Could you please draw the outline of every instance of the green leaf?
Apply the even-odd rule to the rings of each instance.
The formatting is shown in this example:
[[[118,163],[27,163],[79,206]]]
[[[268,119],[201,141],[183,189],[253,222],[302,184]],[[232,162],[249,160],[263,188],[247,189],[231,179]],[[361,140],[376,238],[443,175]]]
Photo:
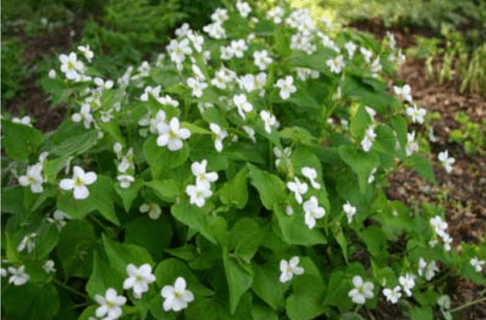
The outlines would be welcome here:
[[[168,248],[172,239],[173,231],[171,224],[165,218],[161,217],[155,221],[146,217],[139,217],[130,222],[127,226],[125,232],[125,243],[138,245],[146,249],[154,258],[157,261],[161,260],[163,256],[163,249]]]
[[[319,271],[312,260],[305,256],[301,261],[301,265],[304,269],[304,274],[294,277],[292,280],[293,293],[286,299],[286,310],[287,314],[291,320],[309,320],[315,318],[327,310],[322,306],[324,301],[326,288]]]
[[[305,222],[304,218],[296,213],[290,216],[285,213],[283,208],[277,206],[274,208],[274,212],[277,218],[278,224],[283,236],[283,240],[289,244],[298,245],[302,245],[309,246],[319,244],[323,244],[327,243],[326,238],[318,228],[309,229]]]
[[[73,218],[81,219],[91,212],[97,210],[103,217],[119,226],[120,224],[114,208],[114,200],[113,183],[111,179],[105,176],[98,175],[96,182],[88,187],[90,194],[88,198],[83,200],[76,200],[73,196],[73,191],[63,191],[59,193],[57,205],[58,209],[66,213]]]
[[[88,320],[92,319],[95,315],[96,309],[100,306],[98,305],[94,306],[90,306],[84,309],[78,320]]]
[[[411,320],[433,320],[433,309],[430,307],[415,307],[411,308],[410,313]]]
[[[362,316],[357,313],[353,312],[348,312],[344,314],[338,319],[341,320],[365,320]]]
[[[38,231],[39,234],[36,240],[36,246],[34,250],[35,254],[37,258],[43,258],[47,257],[52,250],[56,247],[60,238],[57,228],[54,224],[49,224],[41,227],[41,232]]]
[[[6,256],[8,261],[12,263],[19,261],[19,253],[17,250],[17,245],[7,231],[6,233],[5,231],[6,245]]]
[[[337,306],[341,311],[347,310],[351,307],[353,303],[348,295],[349,292],[353,287],[351,283],[348,278],[344,272],[340,270],[335,270],[337,271],[332,272],[328,285],[326,299],[325,297],[324,303],[327,305]]]
[[[254,303],[252,307],[252,311],[253,320],[278,320],[278,316],[277,313],[270,308],[266,306]]]
[[[177,196],[179,196],[180,192],[180,183],[171,179],[166,180],[153,180],[144,184],[154,190],[157,196],[164,201],[172,203],[176,201]]]
[[[368,184],[368,179],[373,169],[378,167],[379,163],[379,159],[375,152],[366,152],[360,149],[358,150],[351,146],[347,146],[341,145],[338,149],[339,154],[343,161],[350,166],[353,171],[357,174],[360,188],[361,192],[364,193],[366,192],[366,188]]]
[[[24,319],[29,320],[44,319],[48,320],[53,318],[59,311],[60,307],[60,301],[58,292],[53,284],[38,284],[28,283],[22,286],[16,286],[10,285],[5,288],[2,288],[2,317],[6,317],[6,319]]]
[[[386,112],[386,108],[393,103],[396,99],[392,95],[387,92],[383,90],[376,90],[373,86],[365,82],[362,78],[355,76],[346,76],[344,80],[342,88],[342,97],[358,101],[363,104],[371,107],[381,113]]]
[[[371,123],[371,119],[365,108],[362,106],[360,106],[357,112],[352,116],[350,126],[350,132],[352,137],[358,140],[362,139],[364,135],[367,128],[368,128]]]
[[[251,287],[253,279],[253,271],[250,265],[243,264],[240,262],[229,256],[227,251],[223,253],[223,260],[226,277],[228,282],[229,294],[230,313],[235,314],[240,299],[245,292]]]
[[[279,269],[279,261],[270,261],[262,265],[253,265],[254,275],[252,286],[252,288],[256,295],[264,301],[275,310],[281,309],[284,305],[285,301],[284,298],[284,294],[289,285],[280,284],[279,277],[280,276]]]
[[[284,33],[284,26],[282,25],[276,27],[274,33],[274,41],[275,45],[274,46],[276,51],[283,57],[287,57],[293,52],[290,48],[290,40],[288,35]]]
[[[150,312],[153,317],[158,320],[175,320],[177,317],[178,313],[174,312],[165,312],[163,309],[163,303],[162,298],[160,294],[156,294],[151,300],[149,304],[149,306]]]
[[[97,294],[104,296],[108,288],[114,288],[118,293],[122,293],[122,285],[125,278],[125,274],[121,274],[118,272],[113,272],[118,269],[112,269],[119,266],[111,265],[103,260],[100,256],[97,251],[94,251],[93,264],[93,270],[89,279],[86,285],[86,290],[90,298],[94,299],[94,296]]]
[[[329,76],[331,76],[330,69],[325,63],[328,59],[335,57],[335,53],[332,49],[325,48],[315,52],[311,55],[301,52],[295,53],[286,59],[286,61],[290,67],[300,67],[309,68],[320,72]]]
[[[395,149],[396,141],[395,136],[392,129],[389,127],[385,125],[381,124],[376,127],[375,131],[377,135],[375,145],[375,149],[381,152],[388,154],[394,155],[395,153]]]
[[[252,185],[258,190],[261,200],[264,206],[269,210],[273,209],[275,205],[279,203],[285,193],[285,185],[283,181],[277,176],[266,172],[259,169],[254,165],[248,164],[249,172],[249,176],[251,180]]]
[[[41,131],[29,126],[13,123],[9,121],[3,120],[1,122],[3,135],[2,142],[2,147],[4,147],[8,157],[17,160],[27,160],[30,155],[36,152],[44,144],[45,140],[44,136]]]
[[[175,151],[171,151],[166,147],[160,147],[156,144],[157,136],[150,136],[145,142],[143,146],[144,155],[150,167],[152,173],[153,179],[159,179],[170,170],[179,166],[185,162],[189,155],[190,151],[187,142],[184,142],[182,149]]]
[[[114,188],[116,192],[120,197],[122,201],[124,209],[128,213],[134,200],[135,200],[141,187],[143,186],[143,182],[140,180],[136,180],[135,182],[131,183],[130,187],[126,188],[122,188],[118,182],[114,182]]]
[[[126,268],[129,263],[133,264],[138,267],[143,264],[147,263],[152,265],[152,258],[149,252],[144,248],[131,244],[120,244],[109,238],[104,234],[102,234],[102,240],[105,251],[110,264],[111,269],[118,271],[122,275],[126,275]]]
[[[261,229],[259,225],[254,219],[246,218],[242,218],[236,222],[232,229],[230,233],[229,250],[234,250],[233,254],[238,257],[242,258],[244,260],[249,262],[255,254],[263,239],[265,232]]]
[[[93,250],[96,245],[97,239],[95,235],[94,230],[91,224],[84,220],[73,220],[68,222],[60,232],[60,237],[57,248],[57,253],[62,264],[66,277],[74,276],[82,278],[88,278],[91,273],[91,268],[93,264],[92,258],[93,256]]]
[[[435,174],[433,170],[432,166],[429,160],[426,159],[422,156],[418,154],[412,154],[408,159],[406,163],[406,165],[416,170],[419,174],[430,182],[434,184],[438,183],[436,181]]]
[[[187,320],[200,320],[202,315],[204,315],[205,319],[230,320],[251,320],[251,303],[248,299],[252,296],[244,295],[239,306],[234,314],[232,314],[227,310],[227,306],[221,300],[216,297],[195,299],[194,301],[190,303],[188,307],[185,311],[185,316]],[[249,298],[243,299],[247,297]]]
[[[12,187],[6,187],[2,188],[1,193],[1,212],[4,213],[20,214],[24,211],[23,204],[24,192],[24,188],[20,186],[16,186]]]
[[[173,285],[178,277],[183,277],[185,280],[187,285],[187,289],[191,291],[195,296],[196,301],[204,296],[209,296],[213,294],[213,291],[204,286],[197,278],[192,272],[186,264],[174,258],[168,258],[159,263],[155,269],[154,274],[156,278],[157,285],[161,288],[167,285]]]
[[[338,243],[342,251],[344,258],[346,261],[347,264],[348,262],[348,252],[347,248],[348,244],[347,240],[344,234],[340,223],[336,223],[331,226],[331,229],[334,237]]]
[[[227,205],[235,205],[238,209],[243,209],[248,201],[248,192],[247,177],[248,171],[246,167],[245,167],[240,170],[232,180],[225,183],[220,192],[221,192],[220,196],[221,202]]]
[[[181,124],[181,128],[186,128],[190,130],[192,134],[210,134],[212,133],[208,130],[195,125],[196,124],[186,122],[182,122]]]
[[[171,214],[179,221],[200,233],[207,239],[216,245],[217,242],[212,232],[212,230],[208,222],[207,216],[203,209],[189,203],[187,199],[183,199],[178,203],[173,205],[171,209]]]
[[[386,247],[387,242],[385,233],[380,226],[372,225],[359,233],[360,239],[365,243],[367,248],[371,255],[377,258],[382,259],[387,258],[388,254]]]
[[[98,136],[96,130],[90,130],[79,135],[71,136],[64,140],[58,145],[54,145],[52,152],[64,158],[65,158],[71,155],[75,156],[77,155],[84,154],[98,143]]]

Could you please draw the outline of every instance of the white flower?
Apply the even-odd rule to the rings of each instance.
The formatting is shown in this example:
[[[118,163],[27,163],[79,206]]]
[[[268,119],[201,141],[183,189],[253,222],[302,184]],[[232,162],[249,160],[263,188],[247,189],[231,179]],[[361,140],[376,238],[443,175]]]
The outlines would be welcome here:
[[[112,116],[113,109],[108,109],[110,110],[104,111],[100,110],[100,119],[101,121],[106,123],[111,121],[113,118],[113,114]]]
[[[84,64],[80,61],[77,60],[77,56],[75,52],[71,52],[69,56],[62,54],[59,57],[60,61],[62,64],[60,68],[63,73],[65,73],[67,79],[74,80],[78,80],[80,76],[79,72],[80,73],[84,73]]]
[[[400,276],[399,278],[399,282],[407,296],[411,298],[412,294],[410,290],[415,286],[415,275],[407,273],[405,276]]]
[[[90,46],[88,45],[86,46],[78,46],[78,48],[77,48],[85,57],[88,61],[90,64],[92,59],[94,56],[94,55],[93,51],[90,50]]]
[[[24,271],[26,266],[22,265],[17,269],[13,267],[8,267],[8,271],[11,275],[8,282],[11,284],[13,283],[16,286],[20,286],[25,284],[30,278],[30,276]]]
[[[24,236],[24,237],[19,244],[17,248],[17,251],[20,252],[27,248],[27,252],[29,253],[33,252],[32,251],[35,247],[35,241],[32,239],[38,235],[35,233],[31,233],[31,234]]]
[[[360,47],[360,51],[363,55],[367,63],[371,63],[370,62],[373,52],[363,47]]]
[[[178,37],[182,37],[188,34],[191,29],[188,23],[183,23],[181,27],[176,29],[175,31],[175,35]]]
[[[350,59],[352,59],[353,56],[357,47],[352,41],[348,41],[344,46],[348,52],[349,58]]]
[[[205,199],[211,197],[213,193],[210,189],[208,184],[202,183],[197,183],[196,181],[196,185],[188,185],[186,188],[186,192],[189,197],[190,195],[190,203],[195,205],[199,207],[203,207],[205,204]]]
[[[369,176],[367,181],[369,185],[370,184],[375,180],[375,174],[377,170],[376,166],[375,168],[373,168]]]
[[[287,184],[287,188],[294,193],[296,200],[299,204],[302,204],[303,200],[302,195],[308,192],[308,185],[304,182],[300,182],[297,177],[295,177],[293,182],[288,182]]]
[[[161,86],[158,86],[154,88],[150,86],[148,86],[144,89],[144,93],[141,95],[140,100],[143,101],[148,101],[149,99],[149,94],[152,95],[157,101],[159,98],[160,93],[161,89]]]
[[[175,151],[181,149],[183,145],[182,139],[188,139],[192,133],[186,128],[179,128],[180,124],[178,119],[175,117],[171,119],[169,126],[164,123],[158,124],[157,129],[159,133],[159,137],[157,139],[157,146],[168,146],[169,151]]]
[[[118,171],[122,173],[124,173],[133,166],[133,148],[129,148],[129,149],[126,155],[121,158],[121,161],[118,166]]]
[[[42,166],[40,163],[35,165],[27,167],[27,171],[26,175],[20,176],[19,179],[19,184],[25,187],[30,185],[31,191],[34,193],[42,193],[43,189],[42,185],[44,181],[42,174]]]
[[[302,167],[301,170],[302,175],[307,178],[309,179],[311,184],[314,189],[320,189],[321,187],[321,185],[317,182],[314,180],[317,179],[317,173],[316,169],[309,167]]]
[[[102,78],[96,77],[94,79],[95,84],[99,87],[103,89],[107,89],[108,90],[112,88],[114,84],[115,83],[111,80],[104,81]]]
[[[437,142],[437,138],[434,134],[434,132],[432,126],[429,130],[429,140],[432,142]]]
[[[59,187],[64,190],[74,190],[73,194],[75,199],[79,200],[80,199],[86,199],[89,195],[89,191],[86,185],[90,185],[96,181],[97,177],[96,173],[92,172],[85,172],[82,168],[78,166],[74,166],[73,171],[73,179],[62,179],[59,184]]]
[[[245,40],[241,39],[239,40],[233,40],[231,43],[231,48],[233,55],[239,58],[242,58],[244,54],[244,51],[248,50],[248,48],[245,42]]]
[[[392,304],[396,304],[402,295],[400,291],[401,291],[401,287],[399,286],[397,286],[393,289],[391,289],[387,288],[383,289],[383,293],[388,301],[392,303]]]
[[[48,72],[48,77],[51,79],[55,79],[57,74],[56,75],[56,71],[54,69],[50,69],[49,74]]]
[[[145,203],[140,206],[139,210],[141,213],[145,213],[148,212],[149,217],[154,220],[159,218],[162,212],[161,208],[156,204],[153,203],[149,204]]]
[[[237,9],[242,17],[244,18],[248,17],[249,13],[251,12],[251,8],[248,3],[244,2],[241,2],[241,0],[238,0],[236,4]]]
[[[281,283],[284,283],[291,280],[292,279],[294,274],[297,275],[301,275],[305,272],[303,268],[298,266],[300,260],[298,256],[293,256],[288,262],[285,260],[281,260],[280,263],[280,268],[281,274],[279,279]]]
[[[199,98],[202,97],[203,93],[203,90],[208,87],[208,84],[204,82],[202,82],[198,79],[192,78],[188,78],[187,81],[188,86],[192,89],[192,95]]]
[[[127,299],[123,296],[118,296],[116,291],[113,287],[106,290],[105,297],[98,294],[95,295],[94,300],[101,306],[96,309],[95,316],[100,318],[107,315],[107,319],[111,319],[111,320],[119,318],[122,314],[121,306],[125,304]]]
[[[347,295],[351,298],[354,303],[360,304],[364,304],[366,300],[366,299],[370,299],[374,296],[373,291],[374,287],[373,283],[369,282],[363,282],[362,278],[361,277],[357,275],[357,276],[353,277],[352,281],[355,288],[351,290]]]
[[[425,275],[426,280],[429,281],[436,275],[434,274],[440,270],[438,268],[435,261],[431,261],[427,266],[426,270]]]
[[[222,23],[227,20],[229,19],[226,9],[218,8],[217,8],[215,12],[211,15],[211,19],[216,22],[218,23]]]
[[[282,22],[282,19],[285,13],[284,9],[281,7],[277,6],[272,10],[267,12],[267,18],[269,19],[273,19],[274,23],[279,24]]]
[[[246,117],[245,112],[247,113],[252,111],[254,109],[253,108],[252,104],[247,101],[247,98],[245,94],[240,94],[238,95],[234,95],[233,98],[233,102],[237,108],[239,115],[244,119],[242,120],[246,120]]]
[[[418,267],[418,272],[419,276],[422,276],[426,267],[427,267],[427,264],[425,260],[421,257],[419,260]]]
[[[127,264],[126,271],[129,277],[125,279],[123,285],[123,289],[127,290],[131,288],[133,289],[133,294],[136,299],[140,299],[142,294],[143,293],[148,291],[148,285],[156,280],[156,277],[152,273],[152,267],[148,264],[143,264],[138,268],[132,264]]]
[[[269,112],[265,110],[263,110],[260,112],[260,116],[264,123],[265,129],[265,130],[269,135],[271,132],[271,127],[276,125],[277,121],[274,115],[273,115]]]
[[[47,220],[50,224],[51,223],[55,224],[58,230],[61,230],[66,224],[66,223],[65,219],[69,219],[70,217],[63,212],[59,210],[57,210],[53,213],[53,217],[52,218],[48,217]]]
[[[344,62],[343,57],[341,54],[334,59],[329,59],[326,61],[327,67],[328,65],[331,70],[331,72],[336,73],[340,73],[342,69],[343,69],[345,65]]]
[[[374,126],[372,125],[366,130],[365,135],[365,136],[361,142],[361,145],[364,151],[366,152],[370,151],[371,148],[374,140],[375,140],[376,136],[376,134],[374,130]]]
[[[285,166],[288,167],[290,166],[291,148],[289,147],[286,148],[282,151],[276,147],[274,147],[273,152],[277,159],[275,161],[275,165],[277,168],[279,167],[281,162],[282,162],[282,157],[285,162]]]
[[[405,148],[406,154],[406,156],[410,156],[411,155],[415,152],[419,150],[419,146],[417,142],[415,140],[415,131],[411,132],[413,133],[407,133],[407,144]]]
[[[91,107],[87,104],[83,104],[79,113],[74,113],[71,118],[73,122],[78,122],[83,121],[83,124],[86,129],[89,129],[91,124],[94,120],[92,115],[91,114]]]
[[[315,228],[314,227],[316,223],[316,219],[320,219],[324,216],[326,212],[324,208],[318,206],[318,201],[316,197],[312,196],[308,201],[304,202],[303,207],[305,214],[305,221],[306,225],[310,228],[309,229]]]
[[[11,120],[13,123],[20,124],[32,127],[31,120],[32,119],[28,116],[24,116],[23,118],[13,117]]]
[[[196,178],[196,183],[197,183],[204,185],[206,185],[208,189],[210,187],[210,183],[214,182],[218,180],[218,174],[215,172],[206,172],[207,162],[205,159],[200,162],[195,162],[191,165],[191,169],[192,173]]]
[[[209,36],[215,39],[222,39],[226,37],[225,29],[223,28],[221,23],[220,22],[216,22],[214,23],[213,23],[203,27],[203,31],[209,34]]]
[[[485,261],[484,260],[480,260],[476,257],[474,257],[470,259],[470,264],[475,268],[476,272],[480,272],[482,271],[482,267],[485,263]]]
[[[131,175],[119,175],[118,174],[117,179],[120,183],[120,187],[124,189],[129,188],[132,182],[133,183],[135,181],[134,177]]]
[[[346,214],[348,221],[349,224],[351,224],[353,217],[356,213],[356,207],[352,206],[349,202],[348,200],[343,206],[343,209]]]
[[[440,160],[443,166],[444,166],[447,173],[449,173],[453,170],[452,165],[455,161],[455,159],[451,157],[448,156],[448,150],[446,150],[444,151],[439,153],[438,156],[439,162]]]
[[[435,233],[436,233],[440,236],[442,236],[445,232],[445,231],[448,227],[448,226],[447,222],[443,221],[441,217],[437,215],[437,216],[434,217],[430,219],[430,223],[434,228]]]
[[[426,110],[422,108],[418,108],[416,104],[413,104],[413,107],[411,107],[407,108],[406,112],[408,116],[412,118],[412,122],[414,123],[418,122],[417,123],[423,124],[424,120],[424,116],[426,115]]]
[[[183,309],[187,308],[189,302],[191,302],[194,300],[194,296],[192,292],[186,289],[186,280],[182,277],[178,277],[175,282],[174,286],[170,285],[164,286],[161,291],[161,296],[166,299],[163,303],[163,308],[165,312],[172,311],[177,312]]]
[[[157,133],[160,135],[162,133],[158,131],[158,128],[163,128],[165,124],[166,125],[167,125],[166,120],[166,115],[164,111],[163,110],[159,110],[156,115],[155,118],[145,121],[145,119],[143,119],[139,121],[139,125],[146,125],[147,122],[150,126],[150,132],[153,133]]]
[[[288,205],[285,209],[285,213],[289,216],[293,215],[294,211],[292,207],[293,206]]]
[[[3,277],[7,277],[8,273],[7,275],[7,270],[4,268],[0,268],[0,276]]]
[[[273,59],[268,56],[268,52],[265,50],[261,51],[258,51],[254,52],[254,62],[257,67],[261,70],[265,70],[273,61]]]
[[[401,96],[407,101],[411,103],[412,101],[411,89],[409,85],[407,84],[405,84],[402,88],[395,86],[393,87],[394,91],[397,96]]]
[[[228,136],[228,132],[226,130],[222,130],[219,125],[218,125],[215,123],[210,123],[210,127],[211,131],[215,134],[215,147],[216,151],[221,152],[223,149],[223,140]]]
[[[205,39],[201,36],[196,34],[190,30],[187,35],[188,37],[191,41],[193,45],[197,52],[201,52],[203,49],[202,44],[203,46],[204,40]]]
[[[47,260],[43,266],[44,271],[48,274],[51,273],[55,273],[57,270],[54,268],[55,264],[53,260]]]
[[[253,128],[249,126],[245,126],[247,125],[243,126],[242,128],[248,135],[251,140],[255,143],[256,143],[255,132]]]
[[[297,88],[293,85],[293,78],[292,76],[288,76],[284,79],[279,79],[275,85],[273,86],[280,88],[280,97],[284,100],[288,99],[289,98],[291,93],[297,92]]]
[[[370,67],[370,71],[373,73],[373,77],[377,77],[377,73],[378,73],[382,70],[382,66],[380,62],[380,57],[377,57],[373,62]]]
[[[171,58],[172,61],[178,65],[182,63],[185,59],[185,56],[188,55],[192,54],[192,50],[189,45],[189,40],[187,39],[183,39],[182,41],[178,42],[176,40],[172,40],[168,46],[167,45],[167,50],[170,54]]]
[[[394,36],[394,34],[389,32],[388,30],[386,34],[386,35],[389,39],[389,46],[391,50],[395,49],[396,42]]]

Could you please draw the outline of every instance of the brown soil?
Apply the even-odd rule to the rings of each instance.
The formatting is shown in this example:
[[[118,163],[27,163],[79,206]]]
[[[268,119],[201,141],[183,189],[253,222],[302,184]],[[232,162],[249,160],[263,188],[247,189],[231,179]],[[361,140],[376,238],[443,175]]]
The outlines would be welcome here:
[[[415,204],[428,203],[444,206],[446,210],[446,220],[449,226],[447,231],[453,238],[453,245],[460,252],[462,242],[479,244],[483,241],[486,222],[486,158],[484,150],[479,154],[467,155],[461,145],[448,142],[449,132],[459,126],[452,116],[459,111],[464,111],[472,121],[480,123],[486,116],[486,98],[478,94],[460,93],[458,79],[441,85],[426,76],[425,61],[408,57],[396,76],[410,85],[414,102],[429,112],[440,112],[442,120],[431,122],[438,141],[431,143],[431,160],[437,180],[437,185],[430,184],[413,170],[404,169],[388,177],[389,185],[386,191],[387,197],[392,200],[401,200],[413,209]],[[450,277],[448,286],[453,308],[479,298],[484,287],[457,277]],[[414,36],[438,36],[430,30],[422,29],[403,30],[398,27],[387,30],[395,35],[397,45],[403,49],[415,45]],[[371,314],[362,314],[368,319],[396,319],[401,314],[398,307],[380,299],[378,308]],[[376,40],[381,40],[387,33],[380,18],[371,20],[354,23],[349,26],[375,34]],[[460,315],[454,314],[461,319],[486,319],[486,304],[482,303],[463,309]],[[437,159],[438,152],[448,150],[449,155],[455,158],[452,171],[448,175]],[[441,319],[437,309],[436,316]]]

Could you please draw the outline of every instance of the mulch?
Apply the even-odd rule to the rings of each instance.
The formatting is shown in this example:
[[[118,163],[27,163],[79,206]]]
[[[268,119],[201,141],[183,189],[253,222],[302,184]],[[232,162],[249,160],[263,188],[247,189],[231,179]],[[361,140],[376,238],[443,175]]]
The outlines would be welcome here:
[[[483,241],[486,222],[486,150],[482,150],[482,154],[467,154],[461,144],[448,142],[449,133],[460,126],[454,119],[454,114],[460,111],[466,112],[470,120],[479,123],[486,117],[486,96],[479,93],[460,92],[460,82],[458,78],[440,85],[437,80],[431,79],[426,75],[425,60],[408,57],[397,74],[398,78],[410,85],[414,102],[429,112],[439,112],[442,120],[430,122],[438,141],[431,143],[431,160],[437,181],[437,185],[432,185],[411,169],[404,169],[388,177],[389,185],[386,190],[387,197],[391,200],[399,200],[407,204],[412,211],[416,204],[429,203],[445,207],[448,226],[447,232],[451,235],[455,249],[461,252],[461,243],[479,244]],[[414,39],[416,35],[427,37],[440,36],[429,29],[413,28],[406,30],[397,27],[386,29],[380,17],[374,19],[351,23],[351,27],[374,34],[376,39],[380,41],[388,31],[394,34],[398,46],[404,49],[417,44]],[[456,276],[448,276],[447,293],[452,298],[452,308],[462,305],[467,302],[480,298],[484,287]],[[391,304],[380,298],[378,307],[372,314],[366,313],[361,314],[367,319],[401,319],[399,307]],[[462,319],[486,319],[486,303],[466,307],[455,315]],[[438,153],[446,150],[456,160],[449,175],[437,160]],[[435,309],[437,318],[442,318],[439,311]]]

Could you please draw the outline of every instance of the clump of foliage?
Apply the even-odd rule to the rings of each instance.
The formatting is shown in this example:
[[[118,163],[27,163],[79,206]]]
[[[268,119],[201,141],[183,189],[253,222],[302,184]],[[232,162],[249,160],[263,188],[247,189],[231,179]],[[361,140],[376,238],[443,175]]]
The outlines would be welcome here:
[[[449,138],[450,141],[459,143],[464,146],[464,150],[468,153],[484,153],[485,151],[484,147],[486,143],[485,136],[486,138],[485,126],[486,128],[486,119],[483,119],[483,123],[478,123],[471,121],[465,112],[459,112],[454,115],[454,119],[460,124],[460,128],[452,130],[450,133]]]
[[[380,47],[371,37],[347,30],[331,33],[322,25],[316,25],[306,9],[291,11],[287,5],[274,7],[267,11],[240,1],[216,10],[202,32],[192,30],[187,24],[177,29],[165,52],[154,61],[128,68],[115,82],[90,66],[97,58],[88,46],[59,56],[59,68],[43,80],[44,87],[54,95],[54,100],[65,100],[71,114],[57,131],[44,135],[30,125],[29,119],[2,119],[3,143],[7,156],[16,162],[9,163],[9,174],[20,183],[2,189],[2,312],[5,317],[55,319],[282,319],[303,320],[323,316],[334,319],[360,318],[359,308],[375,309],[382,294],[389,304],[397,304],[412,319],[432,319],[437,300],[447,292],[447,284],[439,274],[454,274],[485,285],[481,267],[486,256],[486,245],[472,246],[460,253],[453,248],[442,208],[424,204],[422,212],[413,213],[400,201],[387,201],[384,191],[387,173],[401,166],[414,168],[432,183],[436,180],[430,163],[417,142],[427,119],[426,111],[413,103],[408,86],[392,88],[396,95],[389,94],[386,76],[394,73],[404,58],[390,35]],[[445,153],[440,159],[448,172],[454,160]],[[444,301],[440,310],[452,312]],[[412,122],[417,131],[408,131]]]

